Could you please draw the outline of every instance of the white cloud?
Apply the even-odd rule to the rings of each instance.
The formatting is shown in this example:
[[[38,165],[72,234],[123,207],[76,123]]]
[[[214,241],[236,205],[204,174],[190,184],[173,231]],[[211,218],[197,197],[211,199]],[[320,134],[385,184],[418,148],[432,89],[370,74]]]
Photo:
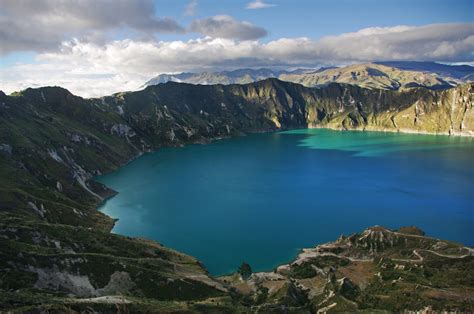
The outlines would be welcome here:
[[[0,0],[0,54],[5,54],[16,51],[36,51],[43,52],[56,50],[61,43],[73,37],[86,41],[98,43],[106,43],[115,34],[125,30],[129,38],[148,38],[153,39],[156,33],[185,33],[187,30],[171,18],[155,16],[156,7],[153,0],[87,0],[75,1],[53,0]],[[239,21],[228,15],[220,15],[199,20],[194,20],[188,30],[208,36],[244,40],[251,40],[261,38],[267,34],[266,30],[245,21]],[[185,9],[184,16],[195,16],[198,4],[197,0],[190,0]]]
[[[249,2],[246,7],[248,9],[260,9],[267,8],[275,6],[275,4],[273,4],[267,3],[262,0],[254,0],[256,1]]]
[[[191,0],[187,5],[185,9],[184,14],[186,16],[192,16],[196,15],[198,2],[196,1],[198,0]]]
[[[174,20],[170,18],[160,18],[155,15],[155,5],[153,0],[89,0],[73,1],[51,0],[1,0],[0,5],[0,54],[21,50],[44,51],[54,49],[64,40],[70,39],[66,36],[76,36],[90,40],[105,40],[109,31],[121,28],[128,28],[142,35],[151,35],[157,32],[166,32],[179,33],[185,30]]]
[[[208,37],[186,41],[144,41],[124,40],[109,42],[104,44],[78,40],[63,43],[59,51],[39,54],[35,64],[26,64],[11,66],[0,70],[0,88],[8,93],[31,86],[44,85],[59,85],[69,89],[74,93],[84,96],[98,96],[120,91],[136,89],[149,79],[159,73],[202,70],[227,67],[306,66],[317,64],[339,64],[355,62],[401,60],[414,60],[456,62],[474,62],[474,24],[435,24],[417,27],[401,26],[382,28],[369,28],[351,33],[325,37],[317,41],[306,38],[284,38],[264,43],[254,40],[240,40]]]
[[[193,21],[189,28],[190,31],[197,32],[209,36],[217,38],[228,38],[242,40],[254,40],[263,37],[267,35],[267,31],[262,28],[245,21],[236,21],[233,17],[226,15],[217,15],[209,18]]]

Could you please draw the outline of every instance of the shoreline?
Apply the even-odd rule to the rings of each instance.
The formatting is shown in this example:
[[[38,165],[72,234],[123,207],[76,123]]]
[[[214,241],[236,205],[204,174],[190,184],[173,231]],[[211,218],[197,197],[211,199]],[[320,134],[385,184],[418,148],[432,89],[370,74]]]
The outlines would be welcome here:
[[[400,129],[370,128],[371,129],[364,128],[348,129],[328,127],[329,126],[309,126],[305,128],[298,128],[280,129],[257,131],[247,133],[243,133],[233,136],[222,136],[210,139],[195,141],[196,142],[185,143],[169,146],[163,146],[156,149],[140,153],[126,161],[126,162],[110,172],[102,174],[101,176],[106,175],[113,172],[137,159],[143,155],[157,152],[163,148],[181,148],[190,145],[206,145],[218,140],[231,139],[256,134],[271,133],[295,130],[308,129],[324,129],[343,132],[344,131],[374,132],[395,133],[407,134],[426,135],[456,137],[474,138],[474,133],[464,134],[449,134],[448,132],[438,133],[428,132],[406,129]],[[101,207],[109,200],[119,194],[119,193],[108,186],[94,179],[100,176],[97,176],[90,179],[103,185],[113,193],[104,198],[97,204],[96,209],[98,211],[112,220],[113,220],[113,224],[108,232],[112,233],[112,232],[120,218],[114,218],[99,209]],[[281,266],[290,264],[297,259],[299,255],[310,248],[300,248],[293,257],[289,258],[287,263],[279,264],[274,267],[276,269]],[[211,274],[211,276],[215,278],[226,276],[230,274]],[[264,270],[259,273],[267,273],[273,271],[271,270],[266,271]],[[150,239],[159,243],[162,243],[157,239]],[[324,243],[316,244],[315,246],[326,244]],[[170,247],[169,248],[174,250],[174,248]],[[200,261],[204,266],[207,269],[205,265]]]
[[[394,129],[373,127],[369,127],[348,129],[333,127],[314,125],[316,126],[308,126],[308,129],[327,129],[337,131],[348,131],[371,132],[376,132],[393,133],[410,134],[425,135],[442,136],[446,136],[456,138],[454,137],[474,138],[474,132],[470,131],[464,132],[452,132],[454,133],[446,132],[434,132],[422,131],[410,129]]]
[[[100,209],[106,202],[114,197],[120,193],[110,187],[101,182],[96,180],[96,178],[112,173],[136,160],[137,159],[147,154],[151,154],[157,152],[163,148],[182,148],[186,146],[193,145],[206,145],[212,142],[220,140],[242,137],[252,134],[258,134],[276,132],[281,130],[276,129],[274,130],[265,130],[257,131],[246,133],[241,132],[241,133],[234,136],[220,136],[212,138],[206,139],[202,139],[187,143],[180,143],[175,145],[163,146],[157,147],[156,149],[138,153],[130,158],[122,164],[117,166],[116,168],[110,171],[93,177],[86,181],[93,181],[96,183],[100,184],[107,189],[110,194],[107,194],[94,205],[95,210],[106,216],[107,218],[112,220],[113,222],[108,231],[110,234],[119,220],[119,218],[112,217],[100,210]],[[157,242],[157,240],[153,240]]]
[[[278,274],[288,269],[295,264],[299,264],[303,263],[309,259],[315,257],[325,255],[318,252],[320,248],[325,248],[333,246],[338,243],[338,239],[332,241],[320,243],[315,245],[311,247],[303,248],[299,249],[295,257],[292,258],[289,262],[277,265],[273,270],[262,271],[258,271],[253,274],[264,275]],[[430,241],[434,241],[452,243],[460,246],[468,251],[470,256],[474,255],[474,248],[470,246],[465,244],[426,235],[417,235],[411,234],[401,233],[396,229],[389,228],[377,226],[370,226],[365,229],[366,230],[373,228],[382,228],[387,230],[392,233],[402,235],[406,237],[411,237],[425,239]],[[372,259],[357,259],[347,258],[350,260],[360,262],[369,262],[374,260]],[[348,235],[342,234],[339,237],[339,239],[349,237],[354,234],[358,234],[356,232]],[[229,274],[216,276],[218,278],[235,274],[233,273]]]

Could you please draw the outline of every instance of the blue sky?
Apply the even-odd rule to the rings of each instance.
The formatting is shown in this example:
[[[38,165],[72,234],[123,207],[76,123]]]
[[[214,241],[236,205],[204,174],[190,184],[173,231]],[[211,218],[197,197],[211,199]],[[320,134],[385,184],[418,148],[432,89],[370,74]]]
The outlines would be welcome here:
[[[312,67],[392,60],[408,60],[474,64],[474,0],[402,0],[396,1],[366,0],[69,0],[0,0],[0,89],[9,92],[31,86],[60,85],[84,96],[97,96],[127,89],[136,89],[153,76],[162,73],[175,73],[183,71],[204,71],[250,67],[276,67],[281,68]]]
[[[350,32],[369,27],[378,26],[412,25],[416,26],[435,23],[474,22],[474,1],[470,0],[399,0],[395,1],[367,0],[285,0],[266,1],[276,6],[265,9],[257,10],[244,9],[249,1],[241,0],[199,0],[196,17],[201,18],[214,15],[229,14],[241,20],[246,20],[269,30],[269,36],[264,40],[270,40],[282,37],[309,37],[315,39],[328,35],[335,35],[346,32]],[[193,18],[183,16],[183,10],[189,1],[183,0],[156,0],[156,14],[174,17],[184,24],[188,23]],[[162,38],[171,39],[177,36],[158,36]]]

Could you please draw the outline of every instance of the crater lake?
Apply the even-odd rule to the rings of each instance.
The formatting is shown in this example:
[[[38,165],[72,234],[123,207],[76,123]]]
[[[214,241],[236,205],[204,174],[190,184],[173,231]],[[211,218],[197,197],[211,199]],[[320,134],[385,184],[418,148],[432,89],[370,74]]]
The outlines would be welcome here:
[[[99,209],[110,216],[119,219],[112,232],[124,235],[145,237],[196,257],[216,276],[232,272],[245,260],[256,271],[269,270],[294,258],[299,249],[334,240],[340,235],[358,231],[374,225],[382,225],[393,229],[414,224],[431,236],[443,238],[468,245],[474,245],[474,138],[469,138],[428,135],[351,131],[337,131],[322,129],[303,129],[283,132],[254,134],[237,138],[218,140],[206,145],[191,145],[179,148],[165,148],[142,156],[114,172],[95,179],[117,191],[117,195],[105,202]]]

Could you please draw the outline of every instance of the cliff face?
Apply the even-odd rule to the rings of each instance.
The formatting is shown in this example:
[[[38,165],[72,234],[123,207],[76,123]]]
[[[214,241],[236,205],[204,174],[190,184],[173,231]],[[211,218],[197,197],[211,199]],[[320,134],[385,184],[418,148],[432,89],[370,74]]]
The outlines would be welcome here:
[[[472,117],[474,110],[474,84],[467,84],[447,90],[435,92],[422,88],[413,89],[402,91],[371,90],[349,85],[331,84],[323,88],[310,89],[294,84],[290,84],[274,80],[268,80],[241,87],[235,86],[234,93],[248,101],[264,105],[265,116],[274,122],[276,127],[325,127],[341,129],[383,130],[396,131],[419,132],[465,135],[473,135]]]
[[[323,126],[340,129],[389,130],[398,131],[436,133],[464,135],[473,135],[474,128],[472,121],[474,99],[473,94],[474,89],[472,84],[468,84],[440,92],[435,92],[422,89],[411,90],[403,92],[381,91],[376,92],[352,87],[338,88],[335,85],[330,96],[320,94],[320,100],[308,106],[308,126],[313,127]],[[323,92],[323,88],[319,92]]]

